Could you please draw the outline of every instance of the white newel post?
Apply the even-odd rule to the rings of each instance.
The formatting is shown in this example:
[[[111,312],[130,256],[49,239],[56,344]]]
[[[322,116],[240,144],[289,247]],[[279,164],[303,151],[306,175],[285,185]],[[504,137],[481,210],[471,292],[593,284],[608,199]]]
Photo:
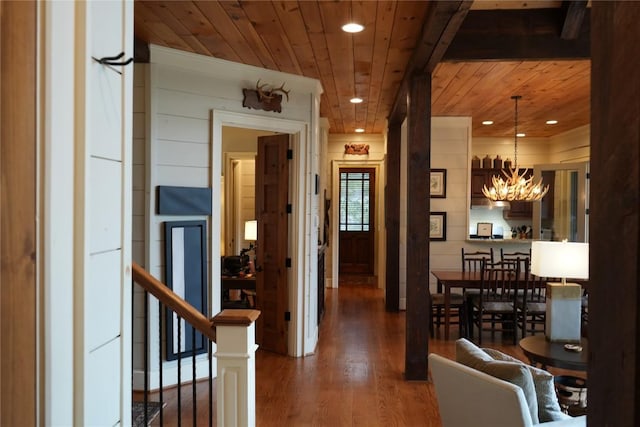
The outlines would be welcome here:
[[[259,346],[255,343],[255,322],[261,312],[257,310],[227,310],[221,312],[213,318],[213,325],[216,329],[216,338],[217,350],[215,354],[217,361],[217,426],[234,427],[255,426],[255,352]]]

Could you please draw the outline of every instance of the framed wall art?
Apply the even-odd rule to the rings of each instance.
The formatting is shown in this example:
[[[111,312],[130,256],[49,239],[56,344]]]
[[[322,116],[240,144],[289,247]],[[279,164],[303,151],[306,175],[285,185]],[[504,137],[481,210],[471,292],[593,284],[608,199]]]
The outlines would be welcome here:
[[[431,169],[430,176],[430,198],[446,198],[446,169]]]
[[[430,241],[446,241],[446,212],[430,212],[430,231],[429,235],[430,237]]]
[[[207,256],[206,221],[173,221],[164,223],[165,233],[165,280],[168,287],[207,317],[209,317],[207,298]],[[207,340],[199,331],[194,333],[193,328],[182,319],[178,318],[177,314],[166,307],[166,359],[171,360],[196,354],[207,352]]]

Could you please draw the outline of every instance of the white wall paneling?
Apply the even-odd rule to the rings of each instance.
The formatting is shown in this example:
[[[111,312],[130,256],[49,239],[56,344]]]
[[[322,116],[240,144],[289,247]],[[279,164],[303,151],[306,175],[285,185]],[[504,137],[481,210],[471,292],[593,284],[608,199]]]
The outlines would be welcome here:
[[[144,168],[146,177],[144,210],[147,220],[145,235],[145,265],[151,274],[164,281],[162,223],[176,218],[155,213],[155,190],[158,185],[212,187],[212,217],[180,217],[179,220],[208,219],[208,269],[211,316],[220,310],[220,262],[222,234],[220,209],[223,182],[228,187],[228,180],[223,179],[223,147],[222,128],[239,128],[296,134],[295,156],[292,169],[294,213],[291,217],[291,255],[294,263],[291,270],[290,293],[292,320],[290,327],[290,355],[300,356],[303,352],[303,314],[315,301],[306,302],[298,296],[309,283],[305,278],[304,263],[296,254],[300,246],[304,255],[310,234],[304,221],[297,216],[303,216],[305,201],[309,196],[307,153],[316,142],[311,140],[311,129],[317,120],[312,113],[311,100],[319,97],[322,90],[318,81],[152,45],[150,62],[144,83],[145,91],[136,91],[146,97],[145,102],[136,101],[136,105],[144,105],[146,119]],[[242,108],[242,87],[253,87],[258,79],[265,81],[285,81],[287,89],[291,89],[289,101],[284,103],[282,114]],[[152,376],[157,372],[159,344],[155,338],[159,313],[151,308],[152,344],[149,354],[152,365]],[[140,384],[141,372],[138,366],[134,373],[134,384]],[[171,371],[176,363],[163,362],[165,369]],[[233,144],[233,151],[245,151],[239,145]],[[243,186],[245,193],[252,192],[247,186]]]
[[[72,135],[74,150],[61,164],[69,164],[68,158],[73,159],[73,185],[65,187],[73,201],[72,230],[65,230],[73,239],[73,249],[61,256],[73,255],[73,298],[67,299],[65,305],[73,301],[73,343],[66,339],[61,345],[73,348],[73,374],[65,377],[64,382],[73,385],[73,399],[59,402],[64,409],[57,408],[48,414],[47,425],[131,425],[131,327],[132,179],[133,65],[122,67],[117,72],[92,60],[124,52],[128,56],[133,56],[133,4],[127,1],[62,4],[54,2],[42,6],[53,14],[45,31],[56,31],[53,46],[60,27],[71,27],[74,35],[72,44],[75,48],[71,70],[64,70],[73,76],[73,86],[68,95],[49,96],[45,109],[59,109],[71,117],[74,127],[65,137]],[[43,68],[57,69],[59,57]],[[51,85],[66,84],[65,79],[47,81]],[[45,357],[55,357],[55,345]],[[64,278],[51,276],[52,284]],[[69,407],[74,415],[72,421],[67,416]],[[70,95],[74,102],[62,101]],[[56,285],[52,285],[50,292],[55,292]],[[66,387],[58,383],[63,393]],[[62,249],[56,245],[55,252]]]

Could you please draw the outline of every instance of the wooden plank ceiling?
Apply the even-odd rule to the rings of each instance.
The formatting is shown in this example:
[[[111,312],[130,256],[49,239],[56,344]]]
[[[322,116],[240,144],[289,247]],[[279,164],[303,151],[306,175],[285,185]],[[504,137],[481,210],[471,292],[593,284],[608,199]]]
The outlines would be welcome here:
[[[424,1],[158,1],[134,0],[135,37],[145,42],[321,80],[324,90],[321,101],[321,115],[329,120],[331,133],[351,133],[362,127],[368,133],[383,133],[408,62],[423,31],[423,23],[432,3]],[[432,115],[471,115],[474,122],[473,136],[513,136],[513,110],[512,94],[523,96],[519,108],[519,129],[531,136],[547,137],[589,123],[590,60],[525,61],[514,60],[507,62],[443,62],[436,67],[433,78]],[[524,2],[478,2],[477,9],[494,9],[506,6],[522,9]],[[341,31],[341,25],[353,20],[366,26],[362,33],[350,34]],[[540,7],[559,7],[561,2],[539,2]],[[551,118],[558,120],[558,125],[546,126],[544,121]],[[354,95],[365,100],[360,104],[349,103]],[[494,120],[493,126],[481,126],[480,120]]]

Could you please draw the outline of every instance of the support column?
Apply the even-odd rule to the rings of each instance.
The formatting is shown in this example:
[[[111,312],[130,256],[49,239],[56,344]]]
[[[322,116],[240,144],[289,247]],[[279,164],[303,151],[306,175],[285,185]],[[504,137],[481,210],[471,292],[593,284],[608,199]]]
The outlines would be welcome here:
[[[640,108],[640,74],[637,67],[640,54],[640,5],[635,2],[618,1],[612,2],[594,1],[591,12],[591,46],[592,62],[591,89],[591,178],[590,201],[590,245],[589,316],[588,323],[589,357],[588,373],[589,389],[587,422],[589,426],[640,426],[640,269]]]
[[[400,308],[399,288],[400,218],[400,167],[402,123],[389,124],[387,143],[385,201],[386,252],[386,282],[385,303],[386,311],[393,312],[398,312]]]
[[[216,338],[217,350],[215,354],[217,361],[217,425],[231,427],[256,426],[255,391],[255,353],[258,347],[255,343],[255,322],[261,311],[253,310],[224,310],[213,318],[213,325],[216,329]]]
[[[410,82],[407,121],[407,175],[407,236],[406,261],[407,281],[406,298],[407,302],[406,331],[405,376],[407,380],[427,380],[427,365],[429,326],[429,236],[430,187],[429,182],[431,137],[431,73],[413,75]]]

